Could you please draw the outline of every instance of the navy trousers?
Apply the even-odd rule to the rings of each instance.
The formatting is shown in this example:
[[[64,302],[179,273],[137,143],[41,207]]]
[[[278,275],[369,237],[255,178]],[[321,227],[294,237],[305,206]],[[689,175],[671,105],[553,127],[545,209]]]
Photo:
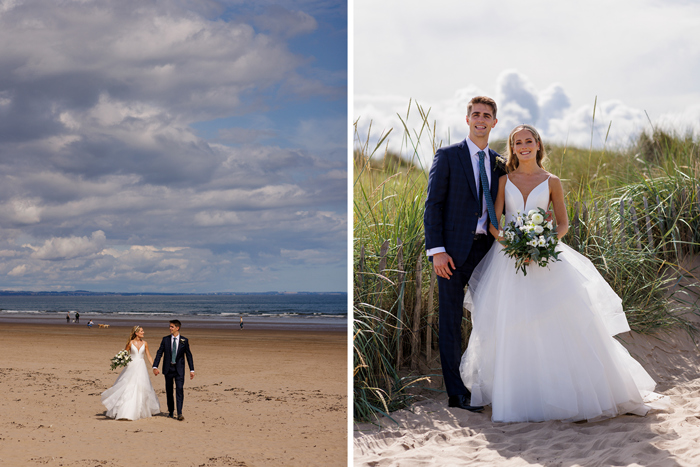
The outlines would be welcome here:
[[[165,363],[166,369],[164,373],[166,384],[166,391],[168,411],[170,414],[174,414],[175,402],[173,395],[173,385],[175,385],[175,397],[177,405],[177,414],[182,416],[182,411],[184,395],[184,375],[179,375],[175,366],[168,363]]]
[[[439,344],[442,369],[445,386],[448,396],[455,396],[469,393],[462,381],[459,371],[462,353],[461,346],[462,339],[461,328],[463,313],[464,289],[477,265],[486,254],[493,242],[491,237],[484,235],[476,236],[468,257],[464,264],[457,266],[449,280],[438,276],[439,300]]]

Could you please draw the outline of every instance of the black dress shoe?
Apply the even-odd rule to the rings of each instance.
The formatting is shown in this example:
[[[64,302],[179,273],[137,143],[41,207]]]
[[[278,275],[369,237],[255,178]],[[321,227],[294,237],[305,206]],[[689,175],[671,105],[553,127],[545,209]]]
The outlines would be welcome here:
[[[464,393],[463,395],[449,396],[448,401],[448,407],[455,407],[467,410],[473,412],[480,412],[484,410],[484,406],[470,406],[470,397]]]
[[[169,418],[174,418],[174,416],[172,412],[171,411],[168,415]]]

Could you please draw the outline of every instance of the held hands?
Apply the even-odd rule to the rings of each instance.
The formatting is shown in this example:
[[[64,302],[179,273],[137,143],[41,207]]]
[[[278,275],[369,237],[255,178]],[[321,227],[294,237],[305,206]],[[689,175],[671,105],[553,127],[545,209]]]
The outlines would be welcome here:
[[[158,376],[159,374],[159,370],[157,368],[153,368],[153,372],[155,376]]]
[[[500,243],[501,245],[506,246],[507,244],[507,243],[504,236],[503,230],[499,230],[497,235],[496,237],[496,241]]]
[[[444,252],[433,254],[433,263],[434,269],[437,275],[444,278],[449,280],[452,274],[452,270],[456,269],[452,258]]]

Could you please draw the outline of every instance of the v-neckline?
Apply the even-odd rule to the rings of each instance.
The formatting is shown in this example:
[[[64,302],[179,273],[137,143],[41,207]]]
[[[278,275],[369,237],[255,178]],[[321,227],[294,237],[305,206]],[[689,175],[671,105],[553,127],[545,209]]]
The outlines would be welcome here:
[[[525,197],[519,187],[512,182],[509,177],[508,175],[507,177],[507,181],[511,183],[517,190],[521,196],[521,198],[523,201],[522,206],[523,204],[523,210],[525,209],[527,205],[527,201],[532,192],[536,190],[538,188],[543,184],[549,180],[550,176],[548,176],[545,180],[531,189],[527,196],[528,197]]]
[[[141,349],[145,344],[145,343],[140,346],[142,347],[135,346],[137,345],[132,342],[132,344],[137,350],[137,352],[141,350]]]

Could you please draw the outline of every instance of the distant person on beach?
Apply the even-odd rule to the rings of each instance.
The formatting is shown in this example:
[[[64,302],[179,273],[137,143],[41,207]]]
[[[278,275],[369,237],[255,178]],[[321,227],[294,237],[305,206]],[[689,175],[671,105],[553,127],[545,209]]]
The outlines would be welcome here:
[[[182,411],[184,398],[185,362],[186,357],[190,372],[190,379],[194,379],[194,370],[193,359],[189,344],[189,340],[180,334],[181,322],[178,320],[171,320],[169,325],[170,335],[163,338],[153,363],[153,373],[157,376],[159,373],[158,367],[161,357],[164,357],[163,362],[163,373],[165,377],[167,402],[168,410],[170,419],[174,417],[175,402],[173,398],[173,383],[175,383],[177,408],[177,420],[185,420]]]
[[[93,321],[91,318],[87,324],[87,326],[91,328],[93,325]]]
[[[70,312],[67,312],[66,319],[67,323],[70,323]]]
[[[79,312],[76,311],[75,316],[75,322],[78,323],[79,323]]]
[[[143,338],[145,333],[143,328],[137,325],[132,328],[129,339],[124,349],[130,352],[131,360],[120,374],[112,387],[101,394],[101,402],[107,408],[106,417],[117,419],[137,420],[143,418],[147,418],[160,413],[160,405],[156,394],[150,381],[150,377],[144,356],[146,356],[152,365],[153,359],[150,354],[147,342]]]
[[[240,329],[242,330],[244,326],[243,322],[243,318],[241,315],[240,320]]]

